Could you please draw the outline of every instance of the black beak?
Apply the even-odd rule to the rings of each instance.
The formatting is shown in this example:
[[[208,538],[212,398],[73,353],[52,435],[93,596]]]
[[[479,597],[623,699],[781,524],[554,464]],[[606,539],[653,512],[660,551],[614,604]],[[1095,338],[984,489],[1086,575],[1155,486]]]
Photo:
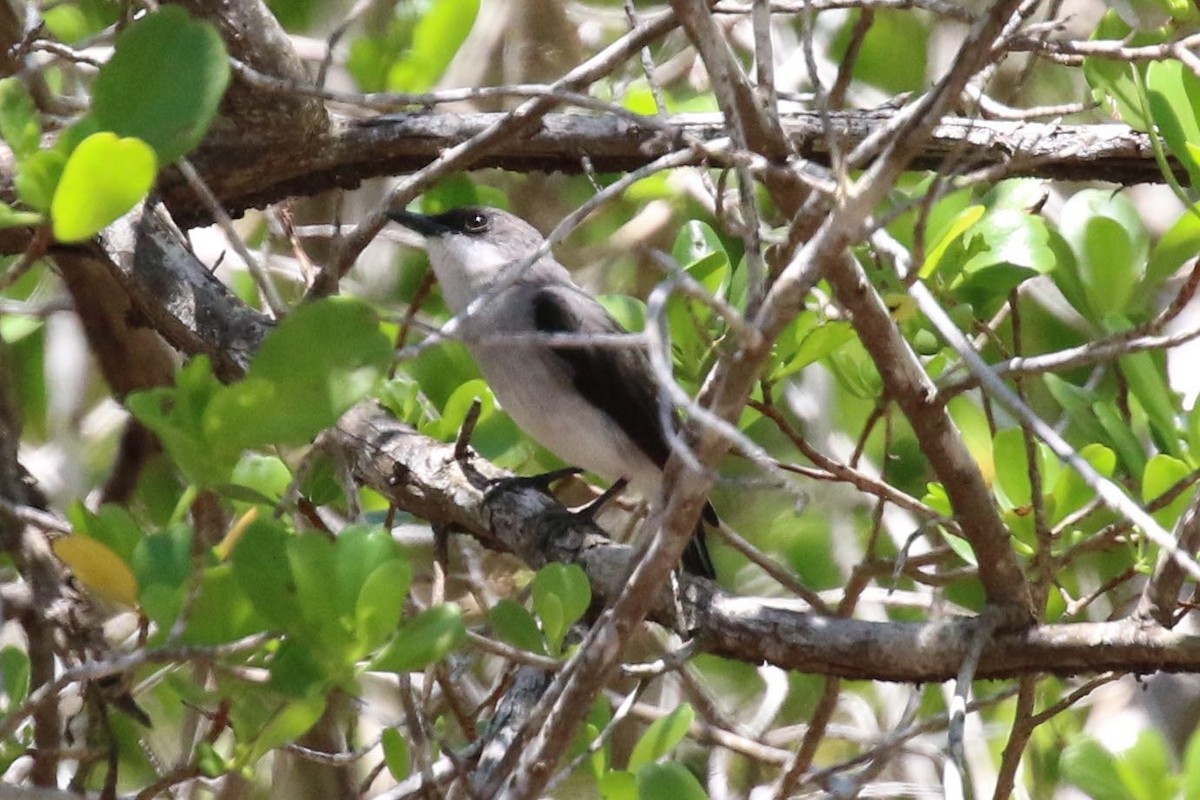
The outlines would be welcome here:
[[[387,216],[392,220],[409,229],[428,237],[434,237],[443,235],[449,232],[450,228],[433,217],[401,210],[388,212]]]

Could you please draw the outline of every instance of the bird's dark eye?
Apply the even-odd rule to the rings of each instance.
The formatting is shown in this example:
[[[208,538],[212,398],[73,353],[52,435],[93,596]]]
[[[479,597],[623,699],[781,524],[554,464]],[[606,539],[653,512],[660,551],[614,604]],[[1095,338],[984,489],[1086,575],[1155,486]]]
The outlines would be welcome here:
[[[489,221],[485,214],[478,212],[471,212],[466,215],[464,222],[464,230],[468,233],[481,233],[486,231],[489,226]]]

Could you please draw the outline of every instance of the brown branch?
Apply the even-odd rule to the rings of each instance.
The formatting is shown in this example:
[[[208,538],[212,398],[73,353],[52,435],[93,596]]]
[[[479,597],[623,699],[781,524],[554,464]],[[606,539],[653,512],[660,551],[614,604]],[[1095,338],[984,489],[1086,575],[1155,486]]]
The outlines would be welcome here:
[[[427,165],[445,151],[459,146],[496,124],[503,114],[409,113],[366,120],[339,119],[329,133],[313,137],[301,150],[276,146],[249,138],[235,148],[213,148],[197,154],[192,161],[225,207],[233,214],[295,196],[309,196],[336,188],[354,188],[367,178],[411,172]],[[946,119],[941,122],[909,166],[914,169],[936,169],[953,149],[972,164],[1006,164],[1008,175],[1070,180],[1098,180],[1126,184],[1162,181],[1148,137],[1121,124],[1065,125],[1045,123]],[[725,135],[720,118],[712,114],[682,115],[667,120],[675,135],[664,136],[658,124],[639,125],[627,119],[573,114],[551,114],[520,136],[503,136],[458,168],[583,173],[581,154],[587,155],[597,172],[623,172],[642,166],[668,153],[687,150],[690,137],[708,142]],[[851,149],[886,123],[891,113],[829,112],[832,130],[824,130],[817,113],[787,114],[781,121],[791,145],[800,156],[821,163],[828,162],[827,137],[832,136]],[[185,227],[209,223],[209,212],[181,178],[169,169],[160,178],[159,189],[177,221]],[[1181,177],[1182,166],[1172,164]]]
[[[45,540],[5,508],[0,508],[0,548],[12,559],[28,588],[28,602],[6,606],[6,614],[20,621],[27,640],[30,665],[30,690],[34,691],[51,683],[54,677],[56,656],[55,635],[56,622],[42,612],[56,602],[67,603],[60,590],[64,577]],[[0,340],[0,499],[16,505],[40,505],[44,500],[17,458],[23,420],[8,387],[13,386],[7,344]],[[31,780],[37,787],[53,787],[57,785],[58,759],[55,754],[62,746],[62,722],[57,703],[43,702],[32,708],[33,730]]]
[[[271,324],[264,315],[244,305],[196,259],[185,240],[159,207],[140,207],[104,231],[98,243],[84,247],[97,264],[102,264],[127,294],[137,314],[130,314],[135,320],[153,330],[175,348],[190,355],[205,354],[212,360],[215,373],[224,380],[239,378]]]
[[[1001,800],[1012,796],[1017,772],[1021,759],[1035,726],[1032,716],[1036,702],[1037,676],[1031,675],[1020,678],[1013,725],[1002,753],[996,784],[993,795],[994,800]]]
[[[549,496],[522,484],[490,483],[510,475],[476,456],[465,466],[455,461],[452,444],[436,442],[409,429],[368,403],[350,412],[330,435],[330,443],[353,455],[352,466],[363,481],[412,514],[459,527],[488,545],[512,551],[534,569],[552,561],[579,563],[588,573],[598,602],[607,603],[621,592],[633,550],[613,543],[590,522],[576,518]],[[926,683],[953,679],[967,656],[978,625],[972,617],[929,623],[873,622],[835,618],[795,611],[787,601],[731,596],[705,581],[684,577],[681,615],[665,589],[655,594],[650,618],[700,642],[700,650],[749,663],[767,662],[785,669],[855,679]],[[991,679],[1044,672],[1065,675],[1105,672],[1195,671],[1200,668],[1200,638],[1127,620],[1115,622],[1048,625],[993,636],[983,647],[975,677]],[[691,625],[680,627],[680,616]]]
[[[1153,620],[1167,628],[1172,628],[1178,621],[1179,594],[1187,577],[1186,571],[1169,550],[1160,551],[1155,570],[1143,589],[1134,617],[1146,621]],[[1200,548],[1200,494],[1197,494],[1176,525],[1179,549],[1194,555]]]
[[[364,120],[337,118],[329,130],[291,148],[248,135],[235,145],[206,147],[191,160],[223,206],[234,216],[293,196],[311,196],[333,189],[352,189],[368,178],[414,171],[494,125],[503,114],[407,113]],[[1005,164],[1007,175],[1069,180],[1099,180],[1122,184],[1162,182],[1147,135],[1120,124],[1080,125],[945,118],[934,128],[926,145],[912,158],[911,169],[937,169],[952,150],[973,164]],[[495,142],[459,168],[582,173],[581,154],[585,154],[598,172],[630,171],[668,153],[688,151],[687,140],[712,141],[725,135],[719,116],[711,114],[680,115],[665,120],[673,134],[664,135],[660,124],[649,118],[643,126],[623,117],[548,113],[533,130]],[[850,149],[884,126],[895,112],[829,112],[830,131],[824,128],[817,112],[785,115],[781,122],[792,147],[804,158],[826,164],[830,135]],[[210,210],[173,168],[160,174],[158,189],[177,223],[186,228],[211,223]],[[11,153],[0,144],[0,199],[13,203]],[[0,239],[0,251],[10,255],[23,251],[28,242],[28,231],[9,230]],[[722,165],[721,156],[696,153],[689,163]],[[1178,177],[1184,177],[1182,166],[1172,163]]]

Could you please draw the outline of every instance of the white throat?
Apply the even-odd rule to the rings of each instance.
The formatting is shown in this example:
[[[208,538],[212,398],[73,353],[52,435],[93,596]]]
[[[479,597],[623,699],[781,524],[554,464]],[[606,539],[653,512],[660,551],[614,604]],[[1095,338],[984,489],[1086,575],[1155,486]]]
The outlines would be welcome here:
[[[451,234],[427,239],[427,250],[430,263],[441,286],[444,299],[454,313],[459,313],[493,281],[514,259],[491,242],[462,235]]]

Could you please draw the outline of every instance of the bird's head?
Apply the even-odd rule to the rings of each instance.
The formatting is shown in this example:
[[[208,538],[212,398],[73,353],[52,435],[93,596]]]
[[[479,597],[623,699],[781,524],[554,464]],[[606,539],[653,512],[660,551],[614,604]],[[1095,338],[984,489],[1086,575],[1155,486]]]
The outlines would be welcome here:
[[[507,265],[530,256],[543,244],[544,238],[534,227],[519,217],[499,209],[487,207],[462,207],[434,215],[425,215],[404,211],[390,212],[389,217],[398,223],[424,236],[430,263],[442,288],[446,301],[455,312],[460,311],[495,279]],[[543,259],[551,264],[553,259]]]

